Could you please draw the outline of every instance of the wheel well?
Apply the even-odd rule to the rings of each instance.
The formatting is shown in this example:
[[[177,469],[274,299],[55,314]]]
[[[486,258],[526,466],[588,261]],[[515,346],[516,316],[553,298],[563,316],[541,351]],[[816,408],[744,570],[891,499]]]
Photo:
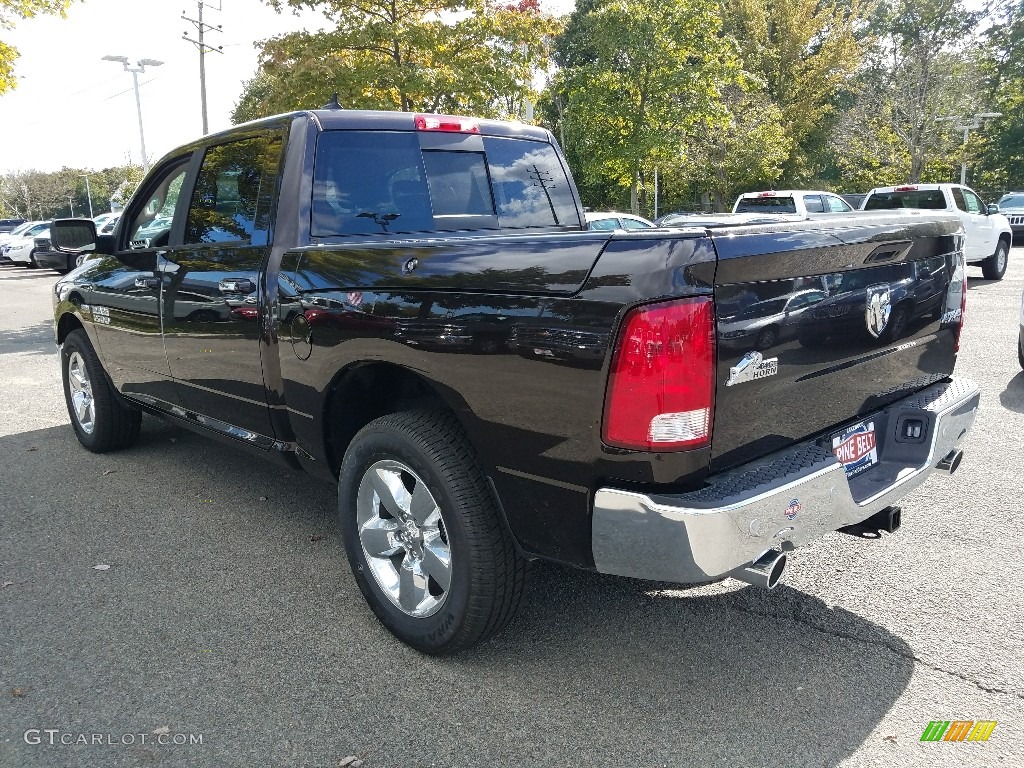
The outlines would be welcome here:
[[[58,322],[57,329],[57,345],[63,344],[67,336],[74,330],[83,328],[82,324],[75,315],[68,313],[64,313]]]
[[[338,376],[327,399],[325,418],[327,457],[334,475],[338,472],[347,447],[357,432],[368,423],[384,415],[414,408],[439,408],[451,412],[451,408],[426,380],[406,368],[388,363],[368,363],[351,367]]]
[[[1012,234],[1003,232],[999,236],[999,240],[1005,242],[1009,250],[1012,246]]]

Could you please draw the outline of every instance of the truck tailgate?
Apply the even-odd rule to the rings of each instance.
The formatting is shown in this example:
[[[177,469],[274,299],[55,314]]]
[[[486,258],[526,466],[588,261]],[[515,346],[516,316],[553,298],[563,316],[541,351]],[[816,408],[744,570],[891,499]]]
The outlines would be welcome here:
[[[847,460],[869,466],[874,426],[868,417],[888,404],[949,376],[954,368],[964,286],[960,222],[952,217],[934,216],[913,223],[878,220],[860,215],[833,221],[743,228],[713,236],[719,257],[715,291],[718,350],[716,402],[712,449],[712,472],[742,464],[818,434],[831,446],[845,446]]]

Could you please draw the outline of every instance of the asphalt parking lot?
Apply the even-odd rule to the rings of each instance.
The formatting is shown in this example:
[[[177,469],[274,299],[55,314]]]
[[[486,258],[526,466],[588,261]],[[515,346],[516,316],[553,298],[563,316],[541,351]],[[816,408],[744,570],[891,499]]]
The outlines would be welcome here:
[[[0,767],[71,766],[337,766],[353,755],[368,768],[572,766],[1024,766],[1024,550],[1020,525],[1024,478],[1024,377],[1016,357],[1017,316],[1024,279],[1024,249],[1013,249],[1006,279],[987,283],[973,267],[959,371],[983,388],[982,409],[957,474],[936,477],[905,500],[902,530],[877,542],[834,534],[793,554],[785,585],[770,593],[733,581],[689,590],[538,565],[519,620],[491,642],[453,659],[429,659],[396,642],[374,619],[350,577],[333,516],[335,489],[147,417],[139,445],[126,453],[96,456],[80,448],[68,423],[49,315],[54,272],[0,267]],[[919,736],[931,720],[995,720],[999,724],[985,743],[922,743]]]

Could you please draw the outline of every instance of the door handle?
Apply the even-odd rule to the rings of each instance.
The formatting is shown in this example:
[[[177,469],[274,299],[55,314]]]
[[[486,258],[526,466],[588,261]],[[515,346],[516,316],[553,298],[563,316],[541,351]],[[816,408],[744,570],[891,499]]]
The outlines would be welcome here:
[[[256,290],[256,285],[252,280],[245,278],[228,278],[220,281],[218,285],[219,291],[223,293],[234,293],[249,294]]]
[[[137,277],[134,282],[135,288],[160,289],[160,280],[154,277]]]

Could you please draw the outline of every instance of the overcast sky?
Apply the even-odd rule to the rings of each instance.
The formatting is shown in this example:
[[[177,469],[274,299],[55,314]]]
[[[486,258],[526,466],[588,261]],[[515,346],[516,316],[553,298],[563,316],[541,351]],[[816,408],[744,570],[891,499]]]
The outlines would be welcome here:
[[[175,147],[202,135],[197,49],[181,37],[186,30],[194,37],[195,28],[180,18],[183,9],[196,18],[196,0],[89,0],[72,5],[65,20],[45,16],[21,22],[3,37],[22,53],[16,64],[18,88],[0,97],[0,172],[32,169],[55,170],[66,167],[97,169],[140,160],[138,124],[131,77],[119,63],[100,60],[103,55],[124,55],[132,59],[149,58],[166,62],[139,75],[147,155],[154,161]],[[208,43],[223,46],[224,54],[207,54],[208,119],[211,132],[230,125],[229,115],[240,94],[243,81],[255,73],[257,53],[252,43],[281,33],[321,27],[323,18],[319,13],[277,14],[260,0],[207,0],[204,21],[223,25],[223,33],[208,32]],[[562,13],[571,9],[575,0],[547,0],[543,6]]]

